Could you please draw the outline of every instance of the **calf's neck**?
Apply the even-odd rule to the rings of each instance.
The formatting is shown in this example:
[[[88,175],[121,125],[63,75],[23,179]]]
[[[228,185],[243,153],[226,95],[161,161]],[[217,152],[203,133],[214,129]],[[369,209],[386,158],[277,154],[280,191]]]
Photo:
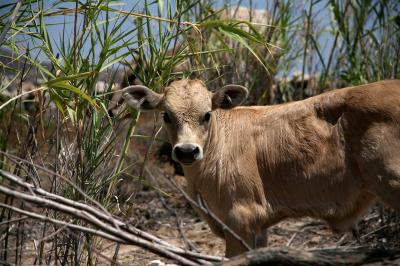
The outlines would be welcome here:
[[[309,216],[325,220],[336,231],[347,231],[353,228],[357,220],[377,199],[400,211],[400,80],[390,80],[332,91],[301,101],[272,106],[260,106],[238,107],[248,95],[246,88],[238,85],[227,85],[211,93],[202,81],[185,79],[171,83],[165,90],[163,94],[159,94],[142,85],[130,86],[123,90],[123,96],[127,104],[142,110],[157,109],[163,112],[164,124],[173,147],[173,158],[182,165],[188,184],[188,193],[196,201],[199,194],[208,207],[220,220],[234,231],[251,247],[266,246],[266,231],[268,227],[286,218]],[[226,240],[226,256],[233,256],[246,250],[243,244],[216,221],[200,212],[215,234]]]

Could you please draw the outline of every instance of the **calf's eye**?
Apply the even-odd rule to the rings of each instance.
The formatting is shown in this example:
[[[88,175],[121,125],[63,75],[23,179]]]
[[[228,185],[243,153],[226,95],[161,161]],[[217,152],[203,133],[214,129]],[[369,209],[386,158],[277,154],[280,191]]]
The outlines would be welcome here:
[[[164,123],[170,123],[171,121],[169,115],[167,113],[163,113],[163,119]]]
[[[209,122],[211,118],[211,112],[207,112],[204,116],[204,122]]]

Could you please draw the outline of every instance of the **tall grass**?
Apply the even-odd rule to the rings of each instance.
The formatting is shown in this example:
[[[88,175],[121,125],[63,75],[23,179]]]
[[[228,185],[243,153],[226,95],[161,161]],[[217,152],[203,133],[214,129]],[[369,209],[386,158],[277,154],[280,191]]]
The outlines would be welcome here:
[[[5,37],[2,41],[2,48],[9,48],[12,53],[5,55],[7,63],[2,65],[2,76],[15,77],[14,82],[1,84],[1,91],[7,91],[13,86],[17,88],[17,96],[1,100],[1,167],[19,175],[25,175],[39,185],[53,192],[78,201],[95,201],[112,212],[118,212],[120,201],[116,189],[117,184],[124,172],[133,178],[138,162],[126,160],[137,119],[140,114],[132,110],[127,110],[110,118],[108,110],[122,67],[119,62],[131,56],[133,51],[140,55],[139,66],[132,70],[143,83],[158,90],[175,78],[190,75],[190,70],[176,73],[177,66],[193,58],[198,72],[206,68],[200,57],[229,49],[226,45],[221,49],[210,50],[198,45],[203,30],[223,34],[245,43],[257,42],[261,46],[267,45],[254,29],[250,34],[237,26],[243,22],[235,21],[224,22],[215,17],[210,4],[205,4],[200,1],[146,2],[140,7],[140,1],[130,10],[125,10],[113,1],[102,0],[97,1],[57,1],[50,4],[43,1],[21,1],[18,5],[8,4],[0,6],[3,11],[1,31]],[[18,223],[18,230],[15,236],[10,223],[5,227],[6,237],[1,239],[2,261],[18,263],[95,264],[96,260],[95,250],[100,247],[101,239],[89,235],[54,227],[48,224],[34,225],[24,220]],[[21,88],[33,71],[36,78],[41,80],[39,87],[35,90],[35,99],[28,104],[34,106],[30,112],[22,107],[28,103]],[[25,233],[33,228],[40,230],[32,236],[37,242],[34,260],[29,262],[22,260],[28,256],[24,251],[29,242]],[[11,220],[18,215],[3,209],[0,217],[1,221]],[[100,75],[106,75],[105,88],[100,90],[96,87]],[[131,112],[132,120],[127,126],[123,119],[123,112]],[[7,204],[17,204],[24,209],[24,203],[6,197]],[[38,169],[35,165],[39,165],[56,173],[49,174]],[[44,240],[49,234],[53,235],[50,247]],[[73,187],[56,176],[61,176],[74,183]],[[14,21],[8,21],[12,12],[18,14]],[[60,213],[48,212],[49,216],[63,217]],[[50,29],[55,26],[62,29],[61,33]],[[61,18],[62,22],[54,22],[53,18]],[[205,7],[209,14],[202,12]]]
[[[301,83],[310,75],[315,76],[318,84],[311,94],[343,84],[358,84],[386,78],[398,78],[400,74],[400,6],[396,0],[361,1],[340,0],[274,1],[268,1],[264,6],[261,25],[233,19],[237,2],[224,1],[224,5],[218,6],[212,1],[193,0],[159,1],[139,1],[129,6],[110,0],[66,1],[19,1],[0,5],[0,45],[12,52],[3,54],[0,69],[0,167],[23,177],[53,192],[78,201],[97,202],[113,213],[119,213],[123,199],[117,195],[117,187],[123,175],[141,181],[143,166],[128,157],[136,149],[131,143],[140,114],[133,110],[123,110],[110,117],[108,110],[116,90],[124,83],[121,73],[125,71],[121,61],[135,60],[130,70],[139,81],[158,91],[174,79],[185,77],[203,78],[212,89],[229,82],[245,84],[251,91],[249,104],[268,104],[276,102],[277,94],[282,95],[280,102],[309,96],[304,86],[293,87],[287,81],[298,69]],[[1,260],[17,264],[25,263],[25,248],[29,243],[28,238],[35,239],[35,254],[32,264],[96,264],[96,251],[101,245],[101,239],[45,224],[39,224],[23,219],[13,223],[2,224],[0,242]],[[2,208],[0,215],[0,223],[12,220],[19,216]],[[38,85],[34,93],[25,92],[24,86],[29,80]],[[17,204],[23,208],[32,208],[12,198],[2,198],[7,204]],[[260,11],[249,8],[248,19],[255,20]],[[49,216],[61,217],[62,214],[45,210]],[[98,86],[98,79],[103,79],[105,86],[100,90]],[[38,166],[51,170],[54,174],[41,170]],[[124,119],[127,113],[133,118],[129,121]],[[76,184],[76,188],[58,176]]]

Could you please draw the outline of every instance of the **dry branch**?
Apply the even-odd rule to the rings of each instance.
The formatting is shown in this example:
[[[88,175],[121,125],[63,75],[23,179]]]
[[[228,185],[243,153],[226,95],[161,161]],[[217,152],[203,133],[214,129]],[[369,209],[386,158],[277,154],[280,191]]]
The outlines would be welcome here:
[[[111,217],[111,214],[97,201],[90,197],[86,194],[73,182],[69,179],[45,167],[36,164],[32,162],[3,151],[0,150],[0,154],[1,154],[8,157],[11,161],[14,161],[19,166],[21,162],[30,165],[56,177],[59,178],[65,182],[69,185],[81,195],[90,202],[91,202],[99,208],[102,212],[110,217]],[[16,180],[11,180],[19,184],[21,183]],[[12,178],[12,174],[11,176],[10,174],[8,179]],[[33,186],[31,184],[27,183],[29,186]],[[5,174],[9,173],[4,171]]]
[[[185,265],[197,265],[201,264],[222,261],[221,257],[205,255],[183,249],[172,245],[165,241],[138,229],[114,217],[95,207],[80,202],[76,202],[58,195],[53,194],[24,181],[19,177],[3,170],[0,170],[0,175],[24,189],[26,191],[19,191],[15,189],[10,189],[0,184],[0,193],[20,199],[26,202],[33,203],[42,208],[47,208],[61,212],[71,217],[71,221],[63,221],[58,219],[54,219],[31,211],[25,210],[12,206],[0,203],[1,207],[10,209],[16,212],[32,218],[88,233],[103,237],[119,243],[135,245],[143,248],[163,257],[171,259]],[[86,225],[84,226],[77,224],[77,220]]]
[[[273,265],[280,265],[284,266],[289,265],[303,265],[322,266],[339,265],[343,266],[348,265],[362,265],[366,264],[381,265],[400,265],[400,250],[379,248],[357,247],[355,248],[340,248],[328,249],[302,250],[287,248],[274,249],[270,248],[264,248],[250,251],[242,255],[233,258],[229,261],[221,263],[220,265],[229,266],[234,266]]]
[[[128,224],[93,206],[78,202],[53,194],[22,180],[22,178],[0,169],[0,175],[18,186],[10,189],[0,184],[0,193],[34,204],[41,208],[47,208],[66,214],[64,220],[52,218],[33,211],[26,210],[6,204],[0,203],[0,207],[9,209],[25,216],[16,220],[7,221],[12,222],[28,217],[70,229],[99,236],[119,243],[139,246],[165,258],[172,259],[183,265],[192,265],[209,264],[222,261],[221,257],[205,255],[190,251],[174,246],[163,240]],[[250,251],[229,261],[224,261],[221,265],[235,266],[240,265],[258,265],[262,264],[281,265],[360,265],[385,261],[393,264],[400,263],[400,250],[391,250],[362,247],[344,248],[307,250],[299,250],[287,248],[279,249],[264,248]],[[200,198],[198,202],[190,202],[200,208],[209,215],[209,210]],[[184,195],[188,197],[181,188],[177,187]],[[23,191],[16,189],[20,187]]]

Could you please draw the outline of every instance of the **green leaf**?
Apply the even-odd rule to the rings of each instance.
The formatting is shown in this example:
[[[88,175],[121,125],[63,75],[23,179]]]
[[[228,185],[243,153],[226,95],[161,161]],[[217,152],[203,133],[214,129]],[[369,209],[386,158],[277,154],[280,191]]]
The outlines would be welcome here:
[[[89,102],[89,104],[93,106],[94,108],[98,108],[98,106],[96,102],[89,96],[77,87],[73,86],[66,81],[60,81],[56,82],[50,82],[45,83],[45,85],[55,89],[65,89],[79,96]]]
[[[54,85],[52,84],[56,84],[60,82],[69,81],[77,80],[78,79],[91,76],[95,74],[97,72],[83,72],[85,73],[81,73],[73,75],[62,77],[56,78],[46,82],[45,85],[49,86],[49,87]]]

